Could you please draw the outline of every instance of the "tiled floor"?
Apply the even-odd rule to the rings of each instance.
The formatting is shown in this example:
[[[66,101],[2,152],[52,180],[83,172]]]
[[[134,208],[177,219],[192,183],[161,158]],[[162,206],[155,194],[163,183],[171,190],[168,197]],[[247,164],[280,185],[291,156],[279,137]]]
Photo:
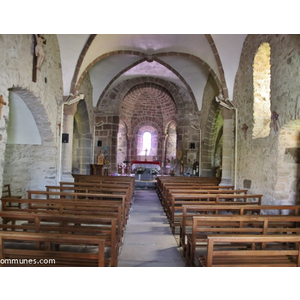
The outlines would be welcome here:
[[[184,267],[185,263],[179,249],[175,238],[171,231],[171,230],[157,195],[154,189],[135,190],[135,199],[132,206],[123,241],[120,251],[118,267]]]

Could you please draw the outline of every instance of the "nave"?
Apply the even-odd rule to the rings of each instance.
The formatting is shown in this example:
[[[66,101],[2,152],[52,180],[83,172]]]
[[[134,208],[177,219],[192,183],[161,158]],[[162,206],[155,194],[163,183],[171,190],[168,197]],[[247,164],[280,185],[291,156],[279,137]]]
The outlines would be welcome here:
[[[133,203],[131,208],[127,225],[119,255],[118,267],[184,267],[185,263],[177,243],[175,236],[173,235],[166,216],[164,212],[156,192],[154,189],[136,189]]]

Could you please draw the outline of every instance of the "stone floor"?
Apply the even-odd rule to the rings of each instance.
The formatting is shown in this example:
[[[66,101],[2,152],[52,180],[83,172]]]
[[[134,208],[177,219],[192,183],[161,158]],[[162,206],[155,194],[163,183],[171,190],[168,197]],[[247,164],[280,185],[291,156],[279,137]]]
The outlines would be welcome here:
[[[185,267],[185,263],[177,244],[175,236],[172,233],[166,217],[163,210],[158,197],[154,189],[136,189],[134,200],[130,213],[129,219],[126,228],[122,245],[120,251],[118,267]]]

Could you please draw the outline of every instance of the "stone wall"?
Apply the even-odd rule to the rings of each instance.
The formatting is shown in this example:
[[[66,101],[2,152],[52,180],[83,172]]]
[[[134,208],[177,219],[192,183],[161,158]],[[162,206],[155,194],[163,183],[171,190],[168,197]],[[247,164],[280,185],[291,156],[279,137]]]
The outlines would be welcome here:
[[[300,64],[300,35],[249,35],[245,41],[236,78],[233,99],[238,108],[238,188],[248,187],[250,192],[263,194],[263,202],[268,204],[275,203],[287,203],[296,202],[296,198],[290,199],[291,192],[296,190],[286,183],[291,180],[291,174],[287,175],[285,172],[279,171],[278,166],[282,164],[283,155],[281,154],[284,150],[282,144],[278,141],[284,127],[291,121],[300,119],[300,92],[299,88],[300,84],[299,68]],[[278,123],[278,131],[275,131],[272,122],[270,133],[267,137],[254,139],[252,138],[253,132],[253,64],[255,55],[261,44],[266,42],[270,44],[271,52],[271,96],[270,119],[271,117],[271,112],[276,111],[279,116]],[[292,177],[297,181],[297,167],[291,167],[294,169]],[[245,137],[242,128],[244,124],[248,125],[248,129]],[[294,147],[298,147],[298,141],[294,141]]]
[[[62,88],[62,80],[60,54],[56,35],[45,35],[46,43],[43,47],[45,58],[40,70],[37,71],[37,78],[36,82],[32,81],[32,76],[34,49],[33,45],[34,39],[34,35],[0,35],[0,92],[8,104],[3,106],[0,122],[0,187],[5,183],[10,183],[12,187],[12,191],[22,195],[26,189],[33,188],[43,188],[47,184],[52,184],[58,182],[59,156],[59,125],[61,116]],[[26,145],[10,145],[6,148],[7,136],[7,128],[9,120],[9,90],[16,92],[22,99],[30,109],[37,123],[42,140],[42,145],[38,146]]]

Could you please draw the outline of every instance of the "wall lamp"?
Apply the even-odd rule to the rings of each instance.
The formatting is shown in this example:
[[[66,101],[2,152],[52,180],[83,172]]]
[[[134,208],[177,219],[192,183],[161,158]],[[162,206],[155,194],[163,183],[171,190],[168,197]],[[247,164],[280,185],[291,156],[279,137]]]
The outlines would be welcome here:
[[[191,127],[193,129],[199,132],[199,168],[198,172],[199,174],[199,178],[201,175],[201,138],[202,140],[201,133],[201,129],[199,125],[192,124]]]
[[[70,94],[65,101],[64,104],[71,105],[80,101],[81,100],[83,100],[85,96],[84,94],[78,93],[74,95],[71,92]]]

